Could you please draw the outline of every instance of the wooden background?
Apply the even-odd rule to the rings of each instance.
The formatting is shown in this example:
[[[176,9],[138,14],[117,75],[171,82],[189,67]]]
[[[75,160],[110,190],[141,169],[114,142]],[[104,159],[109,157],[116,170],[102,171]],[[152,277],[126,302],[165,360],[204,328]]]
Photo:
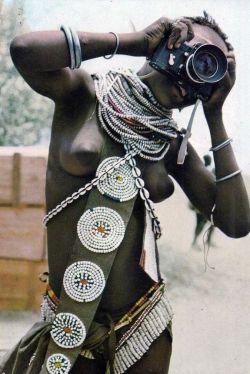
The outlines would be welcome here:
[[[39,276],[43,271],[47,271],[46,250],[46,232],[42,224],[42,219],[44,215],[45,199],[44,193],[47,156],[47,149],[38,147],[0,147],[0,271],[1,275],[0,290],[0,310],[19,310],[23,309],[36,310],[40,307],[41,296],[46,286],[39,280]]]

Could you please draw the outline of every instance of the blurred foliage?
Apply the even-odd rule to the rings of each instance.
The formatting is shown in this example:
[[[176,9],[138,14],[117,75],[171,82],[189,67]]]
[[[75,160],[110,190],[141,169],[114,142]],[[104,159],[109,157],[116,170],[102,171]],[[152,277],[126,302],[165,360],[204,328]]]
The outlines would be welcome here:
[[[29,31],[29,27],[25,19],[23,8],[24,0],[15,0],[7,5],[3,4],[3,0],[0,0],[0,95],[0,146],[4,146],[31,145],[43,142],[44,143],[48,142],[48,137],[52,114],[53,104],[47,99],[35,93],[23,80],[13,65],[9,52],[9,46],[12,39],[18,34]]]

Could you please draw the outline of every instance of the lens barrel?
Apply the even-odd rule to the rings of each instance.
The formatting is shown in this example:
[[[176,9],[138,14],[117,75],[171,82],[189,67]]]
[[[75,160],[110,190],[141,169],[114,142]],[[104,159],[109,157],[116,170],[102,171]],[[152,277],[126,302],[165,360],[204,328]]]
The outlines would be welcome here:
[[[227,60],[225,55],[222,50],[218,47],[214,45],[210,44],[204,44],[197,47],[194,51],[188,58],[186,62],[186,73],[190,80],[196,83],[215,83],[219,81],[223,78],[226,73],[227,69]]]

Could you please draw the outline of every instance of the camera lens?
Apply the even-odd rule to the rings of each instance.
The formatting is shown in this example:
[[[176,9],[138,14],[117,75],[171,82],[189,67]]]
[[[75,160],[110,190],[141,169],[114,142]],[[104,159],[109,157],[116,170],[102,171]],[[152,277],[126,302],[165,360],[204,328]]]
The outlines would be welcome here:
[[[227,70],[227,60],[225,55],[222,50],[218,47],[214,45],[210,44],[205,44],[194,47],[193,52],[189,56],[186,62],[186,72],[189,79],[195,83],[215,83],[221,80],[224,76]]]
[[[204,79],[205,80],[214,76],[216,73],[218,69],[218,63],[215,57],[215,56],[210,53],[206,52],[201,52],[199,53],[198,53],[195,59],[195,70],[199,77]]]

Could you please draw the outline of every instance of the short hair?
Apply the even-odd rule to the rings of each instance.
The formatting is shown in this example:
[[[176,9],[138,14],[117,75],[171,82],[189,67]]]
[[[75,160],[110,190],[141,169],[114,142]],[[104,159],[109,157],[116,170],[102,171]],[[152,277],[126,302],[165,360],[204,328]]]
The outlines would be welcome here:
[[[232,45],[227,41],[228,37],[222,30],[218,24],[212,16],[210,16],[204,9],[203,14],[203,16],[191,17],[185,17],[188,19],[193,23],[200,24],[198,25],[206,26],[212,29],[213,30],[221,37],[225,44],[228,50],[228,51],[232,51],[234,49]]]

